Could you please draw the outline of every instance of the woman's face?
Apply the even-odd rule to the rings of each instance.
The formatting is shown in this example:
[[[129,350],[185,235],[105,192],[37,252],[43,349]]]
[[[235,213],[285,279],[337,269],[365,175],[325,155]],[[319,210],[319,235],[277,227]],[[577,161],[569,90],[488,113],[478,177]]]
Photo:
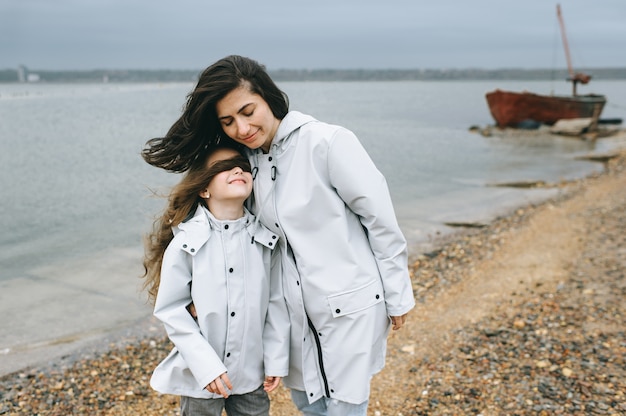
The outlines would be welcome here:
[[[223,130],[231,139],[252,149],[262,148],[265,152],[269,151],[270,146],[280,122],[273,114],[267,102],[260,96],[251,92],[246,87],[242,86],[228,93],[224,98],[217,102],[216,107],[217,116]]]

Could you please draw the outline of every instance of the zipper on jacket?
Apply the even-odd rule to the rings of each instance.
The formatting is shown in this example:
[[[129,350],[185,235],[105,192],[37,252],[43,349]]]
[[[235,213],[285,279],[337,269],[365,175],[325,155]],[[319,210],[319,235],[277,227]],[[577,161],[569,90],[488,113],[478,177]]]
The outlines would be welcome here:
[[[323,358],[322,356],[321,345],[318,334],[312,322],[308,316],[307,317],[309,327],[313,333],[313,334],[317,348],[318,354],[318,360],[322,377],[324,384],[325,393],[326,397],[330,398],[330,393],[327,379],[326,374],[324,368]]]

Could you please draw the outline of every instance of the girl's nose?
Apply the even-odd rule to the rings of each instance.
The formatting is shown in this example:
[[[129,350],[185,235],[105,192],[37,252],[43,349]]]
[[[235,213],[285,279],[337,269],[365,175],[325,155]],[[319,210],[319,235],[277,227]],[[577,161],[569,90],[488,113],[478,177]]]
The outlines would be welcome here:
[[[241,167],[237,166],[233,168],[232,173],[235,174],[241,174],[243,173],[243,169]]]

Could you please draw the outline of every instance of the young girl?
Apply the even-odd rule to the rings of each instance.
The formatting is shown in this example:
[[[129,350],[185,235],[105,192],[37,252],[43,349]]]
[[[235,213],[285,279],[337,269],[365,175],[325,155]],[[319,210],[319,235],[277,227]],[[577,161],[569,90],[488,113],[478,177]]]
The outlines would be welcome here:
[[[255,222],[253,217],[242,205],[253,189],[250,163],[234,149],[222,147],[211,151],[207,158],[197,161],[171,193],[167,210],[155,223],[155,229],[147,240],[144,264],[147,278],[145,285],[154,304],[154,315],[162,321],[175,348],[155,370],[151,379],[151,386],[161,393],[181,395],[181,415],[205,415],[220,416],[224,407],[229,416],[248,415],[269,415],[269,399],[266,392],[274,390],[288,371],[289,322],[280,277],[273,266],[278,236]]]
[[[289,109],[287,96],[279,89],[262,66],[252,59],[239,56],[228,56],[207,67],[189,96],[183,114],[171,127],[166,136],[149,140],[142,156],[148,163],[172,171],[186,171],[193,162],[219,143],[235,142],[244,147],[255,173],[254,196],[251,206],[259,221],[279,236],[284,293],[291,323],[290,370],[284,382],[291,390],[292,399],[303,415],[363,416],[367,414],[371,377],[384,367],[388,331],[400,329],[415,303],[408,271],[406,242],[398,225],[385,179],[354,134],[347,129],[319,121],[312,117]]]

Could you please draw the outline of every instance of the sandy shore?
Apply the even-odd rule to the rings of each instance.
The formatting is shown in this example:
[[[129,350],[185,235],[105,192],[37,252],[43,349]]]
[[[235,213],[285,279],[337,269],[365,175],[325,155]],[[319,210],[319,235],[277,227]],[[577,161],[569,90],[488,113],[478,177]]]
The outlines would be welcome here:
[[[412,258],[411,272],[418,306],[412,313],[407,327],[390,335],[387,367],[373,379],[369,415],[553,415],[626,414],[626,243],[626,151],[607,162],[606,173],[568,185],[559,198],[522,209],[483,228],[467,229],[440,242],[434,251]],[[0,378],[0,415],[28,414],[51,415],[177,415],[178,397],[157,395],[147,384],[152,370],[171,348],[163,337],[127,337],[100,353],[79,355],[50,366],[15,373]],[[272,396],[272,416],[296,415],[284,388]]]

